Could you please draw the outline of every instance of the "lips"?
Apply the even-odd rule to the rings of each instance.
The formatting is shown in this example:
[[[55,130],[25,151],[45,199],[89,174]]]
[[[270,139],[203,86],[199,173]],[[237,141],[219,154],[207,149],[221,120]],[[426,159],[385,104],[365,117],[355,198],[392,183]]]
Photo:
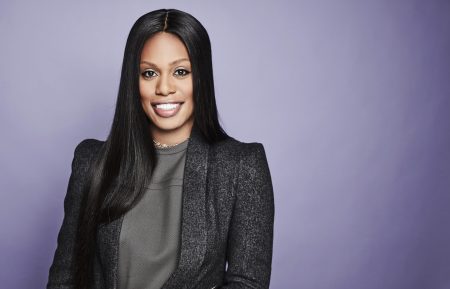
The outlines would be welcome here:
[[[177,114],[181,107],[184,102],[155,102],[151,104],[155,112],[158,116],[166,118],[175,116]]]

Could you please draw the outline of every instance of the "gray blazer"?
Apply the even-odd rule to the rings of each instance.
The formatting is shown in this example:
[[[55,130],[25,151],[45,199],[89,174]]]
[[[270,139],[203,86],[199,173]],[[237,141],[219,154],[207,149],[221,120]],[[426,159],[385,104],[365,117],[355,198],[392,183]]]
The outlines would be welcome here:
[[[196,289],[269,288],[272,257],[274,213],[274,200],[271,176],[263,145],[257,142],[245,143],[232,138],[212,145],[208,144],[194,124],[187,149],[183,185],[181,237],[181,251],[177,267],[162,288],[167,289]],[[72,163],[72,170],[64,202],[64,217],[57,239],[57,246],[49,272],[47,289],[64,288],[73,288],[74,269],[70,266],[73,257],[74,239],[77,226],[81,199],[81,191],[88,167],[104,142],[94,139],[85,139],[77,145]],[[94,272],[95,285],[91,288],[116,289],[118,285],[118,260],[119,238],[123,217],[97,228],[97,245]]]

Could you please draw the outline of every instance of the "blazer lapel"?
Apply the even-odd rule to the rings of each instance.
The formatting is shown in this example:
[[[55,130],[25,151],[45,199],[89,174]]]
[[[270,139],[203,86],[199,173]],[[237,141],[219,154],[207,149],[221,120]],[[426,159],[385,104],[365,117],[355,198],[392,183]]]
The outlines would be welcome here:
[[[195,274],[202,262],[205,254],[206,246],[206,234],[205,205],[206,185],[209,145],[206,141],[198,128],[194,124],[187,147],[186,158],[183,181],[182,199],[181,242],[181,252],[179,258],[178,266],[163,286],[162,289],[188,288],[191,281],[195,279]],[[105,226],[100,227],[98,233],[98,248],[102,261],[104,275],[106,288],[118,289],[118,264],[120,232],[124,215],[118,219]]]
[[[205,205],[207,169],[209,146],[196,126],[194,124],[187,148],[187,153],[183,181],[183,193],[181,240],[181,253],[178,266],[161,289],[189,288],[190,283],[195,279],[195,274],[202,262],[205,254],[206,246],[206,210]]]

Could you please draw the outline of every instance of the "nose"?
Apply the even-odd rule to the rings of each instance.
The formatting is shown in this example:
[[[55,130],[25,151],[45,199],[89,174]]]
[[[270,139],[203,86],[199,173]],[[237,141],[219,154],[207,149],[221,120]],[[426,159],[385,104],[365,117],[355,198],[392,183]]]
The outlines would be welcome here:
[[[161,75],[158,80],[155,93],[158,95],[162,95],[166,96],[175,92],[175,89],[171,80],[170,81],[170,77],[168,76]]]

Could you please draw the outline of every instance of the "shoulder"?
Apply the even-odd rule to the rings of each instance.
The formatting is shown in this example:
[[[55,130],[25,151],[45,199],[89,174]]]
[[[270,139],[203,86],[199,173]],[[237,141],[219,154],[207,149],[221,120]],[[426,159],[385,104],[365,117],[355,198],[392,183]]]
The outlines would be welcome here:
[[[262,160],[266,162],[266,156],[265,149],[263,144],[259,142],[244,142],[236,139],[232,137],[227,138],[227,139],[211,145],[212,155],[220,159],[231,160],[241,163],[257,162]]]
[[[77,153],[84,156],[84,155],[88,155],[92,153],[96,152],[102,147],[105,142],[97,139],[91,138],[87,138],[89,139],[84,139],[78,143],[75,149],[75,153]]]
[[[86,168],[89,164],[91,159],[98,154],[103,145],[106,141],[103,141],[91,138],[87,138],[89,139],[84,139],[78,143],[74,150],[73,167],[79,170],[82,166]]]

